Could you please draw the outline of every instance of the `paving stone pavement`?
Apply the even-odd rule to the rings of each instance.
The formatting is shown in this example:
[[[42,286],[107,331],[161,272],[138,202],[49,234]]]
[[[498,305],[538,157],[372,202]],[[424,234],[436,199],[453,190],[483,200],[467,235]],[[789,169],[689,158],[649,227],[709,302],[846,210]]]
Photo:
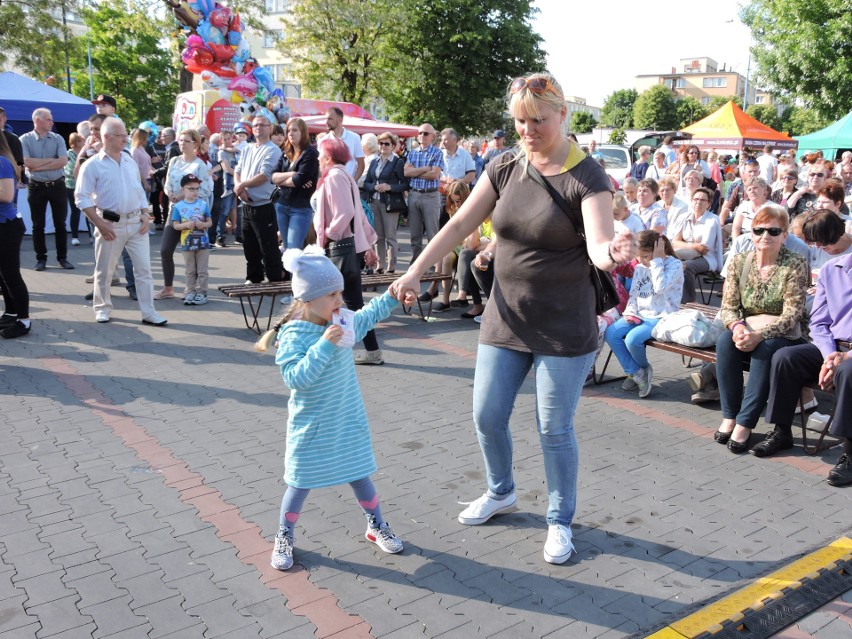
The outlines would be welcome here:
[[[376,476],[384,514],[407,545],[402,555],[386,555],[363,539],[364,519],[348,487],[313,490],[296,531],[296,567],[284,574],[268,565],[281,497],[287,393],[270,354],[256,354],[236,302],[220,296],[215,286],[244,280],[240,247],[219,248],[210,258],[211,303],[203,307],[184,307],[178,299],[156,303],[170,324],[165,329],[142,325],[137,305],[115,286],[112,322],[98,325],[84,296],[94,256],[85,240],[68,255],[78,269],[36,271],[29,239],[21,251],[35,328],[28,337],[0,343],[2,422],[0,442],[0,637],[181,637],[386,637],[565,637],[613,639],[651,631],[849,531],[849,492],[828,486],[824,478],[838,455],[837,448],[810,459],[800,449],[768,460],[732,455],[711,439],[719,420],[718,405],[691,406],[685,370],[674,356],[651,351],[657,386],[645,401],[613,384],[585,389],[576,420],[581,462],[578,511],[573,529],[578,554],[565,566],[551,566],[542,561],[547,496],[536,429],[531,379],[522,388],[513,417],[518,510],[480,527],[464,527],[455,520],[463,502],[477,498],[484,489],[482,460],[469,416],[478,325],[451,312],[426,323],[397,311],[378,330],[387,365],[358,368],[380,469]],[[778,637],[850,637],[849,593]],[[159,236],[153,236],[152,257],[159,285]]]

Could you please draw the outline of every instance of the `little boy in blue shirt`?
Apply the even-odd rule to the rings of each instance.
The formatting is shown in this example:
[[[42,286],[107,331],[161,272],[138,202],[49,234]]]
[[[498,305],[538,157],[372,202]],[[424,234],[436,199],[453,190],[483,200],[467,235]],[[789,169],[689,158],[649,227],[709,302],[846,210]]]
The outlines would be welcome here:
[[[183,199],[173,204],[171,219],[175,230],[181,231],[181,246],[185,261],[186,273],[185,305],[203,305],[207,303],[209,250],[210,246],[207,231],[212,223],[207,201],[197,199],[201,180],[193,174],[186,174],[180,182]]]

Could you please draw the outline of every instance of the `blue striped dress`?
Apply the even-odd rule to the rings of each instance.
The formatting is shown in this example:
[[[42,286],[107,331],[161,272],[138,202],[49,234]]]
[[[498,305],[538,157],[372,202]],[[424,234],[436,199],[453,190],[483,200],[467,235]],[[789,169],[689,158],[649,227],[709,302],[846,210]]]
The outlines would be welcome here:
[[[356,375],[352,348],[339,348],[322,337],[327,327],[300,320],[293,320],[284,325],[278,335],[279,344],[276,356],[285,383],[291,390],[288,406],[289,417],[287,431],[284,480],[289,486],[308,489],[347,483],[370,476],[377,470],[366,413]],[[392,313],[398,302],[386,292],[355,313],[355,342],[362,340],[367,332]]]

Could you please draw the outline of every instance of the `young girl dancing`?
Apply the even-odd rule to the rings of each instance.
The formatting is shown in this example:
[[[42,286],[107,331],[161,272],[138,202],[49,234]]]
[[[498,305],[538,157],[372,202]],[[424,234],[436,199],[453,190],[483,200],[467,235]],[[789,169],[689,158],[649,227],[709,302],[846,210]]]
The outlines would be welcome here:
[[[638,263],[635,267],[629,298],[623,316],[606,329],[605,339],[628,376],[621,387],[625,390],[639,389],[639,398],[647,397],[651,392],[653,372],[645,353],[645,341],[650,338],[653,328],[665,314],[675,312],[679,308],[684,279],[682,265],[668,239],[655,231],[647,230],[638,234]]]
[[[288,570],[293,564],[294,527],[310,489],[349,483],[367,518],[366,539],[390,554],[402,552],[403,544],[382,517],[378,495],[370,476],[377,470],[368,423],[355,372],[352,346],[380,321],[389,316],[398,302],[386,292],[355,313],[345,310],[342,298],[344,282],[340,272],[318,247],[310,246],[305,251],[290,249],[284,252],[284,266],[292,275],[293,302],[277,326],[258,341],[256,349],[264,352],[277,333],[276,363],[280,368],[285,384],[290,388],[284,478],[288,486],[281,505],[279,530],[276,537],[270,565],[279,570]],[[414,294],[404,301],[408,305],[414,302]]]

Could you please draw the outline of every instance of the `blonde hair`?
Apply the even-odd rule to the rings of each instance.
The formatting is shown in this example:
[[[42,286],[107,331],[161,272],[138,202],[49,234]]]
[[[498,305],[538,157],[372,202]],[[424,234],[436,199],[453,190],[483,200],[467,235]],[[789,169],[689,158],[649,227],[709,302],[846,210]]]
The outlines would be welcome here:
[[[614,196],[613,201],[613,212],[620,211],[626,208],[629,208],[629,203],[624,195],[619,193]]]
[[[294,319],[299,319],[303,317],[306,306],[306,303],[294,298],[293,300],[273,327],[261,335],[254,345],[254,350],[262,353],[267,351],[275,338],[284,324]]]
[[[450,184],[450,186],[445,190],[446,202],[446,211],[451,218],[461,207],[470,195],[470,189],[466,183],[458,181]],[[451,198],[454,196],[459,196],[461,200],[461,204],[457,207]]]

